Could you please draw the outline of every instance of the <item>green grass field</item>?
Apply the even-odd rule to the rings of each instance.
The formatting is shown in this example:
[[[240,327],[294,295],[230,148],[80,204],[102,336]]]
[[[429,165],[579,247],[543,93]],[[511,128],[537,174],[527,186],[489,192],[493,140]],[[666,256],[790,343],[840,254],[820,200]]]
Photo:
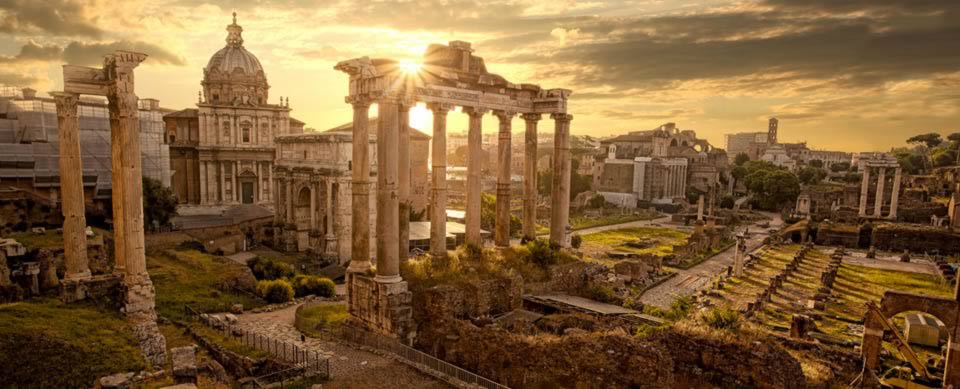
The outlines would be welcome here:
[[[296,324],[297,329],[311,336],[318,337],[320,329],[331,329],[343,323],[349,316],[346,305],[337,303],[339,304],[327,304],[310,306],[306,306],[298,310]]]
[[[596,252],[619,251],[640,254],[653,254],[662,256],[672,254],[674,245],[683,244],[690,235],[686,232],[656,227],[636,227],[630,228],[606,231],[583,235],[583,249]],[[625,243],[636,240],[647,239],[652,244],[646,248],[629,247]]]
[[[184,305],[188,305],[201,312],[219,312],[228,311],[233,304],[243,304],[245,309],[262,306],[263,302],[246,294],[228,290],[223,287],[224,282],[244,270],[245,266],[226,259],[192,250],[165,250],[161,252],[149,254],[147,259],[148,269],[157,292],[156,305],[160,315],[176,320],[182,320],[185,316]]]
[[[99,377],[121,372],[139,371],[148,368],[140,353],[138,344],[126,322],[116,311],[87,304],[78,303],[67,305],[53,299],[35,299],[30,301],[0,305],[0,387],[16,387],[25,383],[38,387],[92,387],[95,380]]]

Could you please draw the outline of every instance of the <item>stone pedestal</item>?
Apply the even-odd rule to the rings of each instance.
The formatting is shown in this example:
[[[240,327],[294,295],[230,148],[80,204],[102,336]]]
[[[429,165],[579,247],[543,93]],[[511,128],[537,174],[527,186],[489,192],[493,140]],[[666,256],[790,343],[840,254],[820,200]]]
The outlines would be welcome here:
[[[414,327],[411,302],[412,294],[408,289],[406,281],[391,283],[381,283],[368,276],[355,273],[347,273],[347,280],[348,293],[351,297],[348,308],[351,315],[350,320],[353,324],[371,331],[400,339],[408,342],[412,340]]]
[[[282,246],[284,251],[291,252],[296,252],[298,248],[297,245],[297,232],[295,224],[287,224],[283,227]]]

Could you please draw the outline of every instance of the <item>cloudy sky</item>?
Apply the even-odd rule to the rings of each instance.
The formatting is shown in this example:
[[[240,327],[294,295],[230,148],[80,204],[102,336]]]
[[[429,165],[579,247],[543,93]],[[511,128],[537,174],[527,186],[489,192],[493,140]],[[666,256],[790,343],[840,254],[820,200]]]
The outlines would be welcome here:
[[[765,130],[767,117],[779,116],[781,141],[807,141],[813,148],[849,150],[885,150],[920,132],[960,132],[960,0],[638,0],[634,1],[496,0],[360,1],[268,0],[0,0],[0,84],[34,87],[42,92],[62,88],[61,63],[96,65],[103,53],[120,48],[148,53],[151,58],[137,70],[137,95],[161,99],[162,106],[178,109],[194,106],[203,68],[212,54],[225,45],[225,28],[235,10],[244,29],[245,47],[260,58],[271,85],[271,101],[288,96],[295,116],[314,128],[325,129],[350,121],[350,107],[342,101],[347,87],[346,76],[331,69],[336,61],[362,56],[417,60],[428,44],[458,40],[471,41],[489,69],[511,80],[572,89],[573,133],[600,136],[652,128],[671,120],[723,147],[723,133]],[[415,125],[428,130],[429,115],[422,108],[415,113]],[[451,132],[465,128],[465,115],[451,115]],[[484,128],[495,131],[495,120],[489,117]]]

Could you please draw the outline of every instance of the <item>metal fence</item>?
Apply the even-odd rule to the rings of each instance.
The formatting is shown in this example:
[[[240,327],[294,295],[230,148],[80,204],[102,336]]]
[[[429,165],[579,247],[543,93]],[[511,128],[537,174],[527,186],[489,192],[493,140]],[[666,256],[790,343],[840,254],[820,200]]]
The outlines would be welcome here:
[[[251,331],[245,330],[212,315],[202,314],[188,306],[184,307],[187,316],[192,318],[217,331],[226,337],[231,338],[248,347],[267,352],[279,360],[294,364],[294,369],[289,369],[299,371],[299,376],[308,375],[312,376],[319,375],[326,378],[330,378],[330,357],[324,353],[305,349],[295,344],[286,342]],[[284,371],[257,378],[255,385],[264,383],[277,378],[285,380],[291,376],[290,371]]]
[[[477,387],[491,389],[507,389],[508,387],[454,365],[401,343],[396,339],[385,336],[354,327],[342,325],[331,329],[322,329],[317,331],[322,339],[333,341],[344,341],[390,353],[397,357],[439,374],[440,378],[454,385],[458,386],[462,384],[473,385]],[[297,321],[301,321],[300,314],[302,308],[310,306],[305,303],[297,312]]]

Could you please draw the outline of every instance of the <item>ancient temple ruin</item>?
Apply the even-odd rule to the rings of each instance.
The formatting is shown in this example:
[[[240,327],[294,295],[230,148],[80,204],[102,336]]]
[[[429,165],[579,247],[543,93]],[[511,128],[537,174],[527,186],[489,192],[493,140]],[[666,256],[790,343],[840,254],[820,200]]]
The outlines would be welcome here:
[[[862,174],[861,190],[859,208],[859,217],[864,218],[885,218],[896,220],[902,176],[902,169],[894,156],[887,154],[882,154],[872,158],[860,159],[860,170]],[[893,170],[892,185],[889,190],[885,189],[888,179],[887,173],[888,169]],[[868,213],[871,186],[875,189],[872,212]],[[873,183],[873,170],[876,170],[876,184]],[[886,208],[887,214],[882,213]]]
[[[397,61],[364,57],[340,62],[334,68],[350,75],[348,102],[354,107],[353,139],[369,139],[368,112],[371,104],[378,104],[376,184],[371,183],[370,153],[362,142],[353,142],[352,165],[352,257],[347,276],[349,307],[352,318],[368,328],[403,338],[409,337],[412,326],[411,295],[399,273],[400,258],[409,246],[408,209],[410,191],[409,110],[420,101],[433,111],[433,163],[431,199],[431,255],[446,257],[446,119],[449,111],[458,105],[469,117],[465,242],[469,245],[481,246],[480,214],[481,210],[481,145],[482,117],[490,111],[499,118],[497,193],[495,244],[500,247],[509,246],[510,164],[513,117],[520,114],[526,125],[524,170],[523,233],[526,238],[534,238],[536,206],[536,126],[544,113],[555,120],[554,171],[558,178],[553,180],[550,226],[550,242],[567,247],[570,180],[569,132],[572,115],[567,113],[567,99],[572,91],[564,89],[544,89],[534,84],[516,84],[488,71],[482,58],[474,55],[469,42],[454,41],[446,45],[435,44],[428,47],[419,70],[403,66]],[[370,188],[376,188],[376,275],[372,278],[366,274],[372,266],[370,259]]]
[[[65,249],[64,256],[66,270],[63,286],[63,299],[69,302],[82,299],[108,281],[92,277],[87,256],[85,231],[84,200],[77,105],[80,95],[107,96],[111,126],[112,202],[114,233],[115,268],[113,277],[122,278],[120,308],[131,322],[146,359],[159,367],[166,361],[165,341],[156,324],[155,291],[146,268],[143,213],[142,172],[139,135],[138,99],[134,92],[134,69],[148,56],[139,53],[118,51],[104,57],[103,68],[65,65],[63,69],[64,91],[52,93],[56,100],[60,138],[60,157],[62,205],[64,219],[63,236]]]

